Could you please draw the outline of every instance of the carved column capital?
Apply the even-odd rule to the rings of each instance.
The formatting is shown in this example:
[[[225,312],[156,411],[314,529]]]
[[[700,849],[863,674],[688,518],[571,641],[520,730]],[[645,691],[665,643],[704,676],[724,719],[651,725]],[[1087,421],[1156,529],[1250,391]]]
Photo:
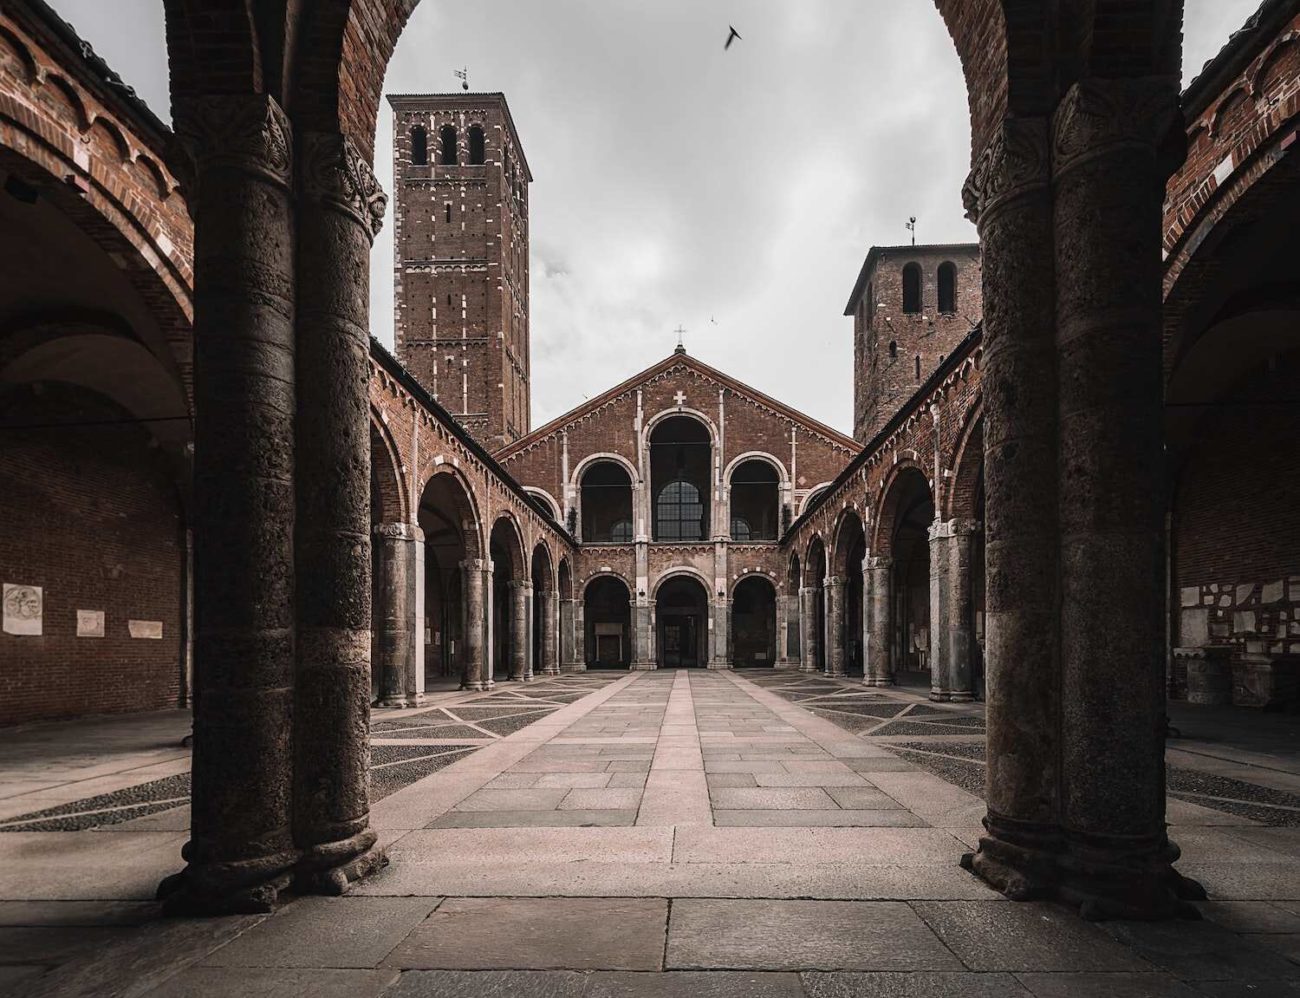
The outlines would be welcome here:
[[[417,525],[396,522],[374,524],[372,528],[372,535],[377,538],[384,538],[396,540],[423,541],[424,537],[423,532]]]
[[[348,215],[364,228],[371,239],[381,230],[388,199],[372,169],[351,140],[343,134],[310,132],[301,137],[301,172],[304,196]]]
[[[1165,76],[1127,79],[1087,79],[1074,84],[1057,107],[1052,124],[1052,163],[1054,176],[1059,176],[1084,163],[1124,148],[1148,149],[1155,155],[1170,145],[1171,137],[1179,141],[1184,133],[1177,80]]]
[[[887,570],[893,567],[893,558],[889,556],[875,556],[868,559],[871,570]]]
[[[187,162],[182,166],[189,173],[188,184],[196,193],[203,172],[214,167],[223,167],[250,173],[287,189],[291,181],[292,165],[292,128],[286,113],[272,97],[262,94],[237,94],[233,95],[204,95],[184,101],[177,109],[176,138]]]
[[[1049,182],[1050,155],[1048,122],[1043,118],[1007,118],[996,132],[977,160],[963,188],[962,195],[967,217],[977,223],[989,213],[1001,205],[1032,192],[1044,189]]]

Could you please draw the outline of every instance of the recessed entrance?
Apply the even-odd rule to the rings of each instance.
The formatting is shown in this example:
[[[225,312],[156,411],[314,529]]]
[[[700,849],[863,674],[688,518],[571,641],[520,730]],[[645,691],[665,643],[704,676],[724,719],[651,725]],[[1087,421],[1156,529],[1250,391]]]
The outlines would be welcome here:
[[[658,664],[660,668],[691,668],[704,666],[707,660],[708,614],[708,597],[703,585],[693,578],[679,577],[668,580],[660,587],[656,599]]]

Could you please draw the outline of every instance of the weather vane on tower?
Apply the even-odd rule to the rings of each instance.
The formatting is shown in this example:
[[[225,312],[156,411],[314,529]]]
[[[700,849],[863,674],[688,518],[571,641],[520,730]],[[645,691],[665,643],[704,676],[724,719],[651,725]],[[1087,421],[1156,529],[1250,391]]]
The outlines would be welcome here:
[[[916,232],[917,216],[911,216],[905,226],[911,233],[911,242],[912,246],[916,246]]]

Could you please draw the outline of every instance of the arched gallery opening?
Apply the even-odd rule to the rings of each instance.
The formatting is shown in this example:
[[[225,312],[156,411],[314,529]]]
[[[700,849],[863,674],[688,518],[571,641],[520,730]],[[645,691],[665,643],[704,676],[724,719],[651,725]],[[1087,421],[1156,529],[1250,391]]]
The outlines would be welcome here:
[[[803,668],[807,671],[826,671],[826,612],[824,584],[826,575],[826,556],[824,546],[820,538],[814,538],[809,547],[805,567],[806,610],[808,623],[804,633],[804,655]]]
[[[580,493],[581,515],[581,540],[585,543],[631,543],[633,539],[633,505],[631,477],[626,469],[614,461],[598,461],[589,465],[582,475]]]
[[[780,531],[780,480],[777,470],[767,461],[755,459],[745,461],[734,469],[730,483],[731,540],[742,542],[760,541],[773,542],[778,539]]]
[[[798,552],[793,552],[790,559],[785,586],[785,595],[788,607],[784,632],[784,657],[791,662],[798,663],[801,655],[800,619],[802,610],[802,602],[801,591],[802,587],[801,566]]]
[[[624,581],[617,576],[603,575],[589,582],[584,595],[584,614],[586,664],[589,669],[625,669],[631,665],[631,595]]]
[[[761,575],[752,575],[741,580],[732,593],[732,664],[737,667],[772,667],[776,659],[776,590],[770,579]]]
[[[656,541],[701,541],[709,539],[709,500],[712,478],[712,447],[708,428],[695,418],[688,416],[672,416],[659,423],[650,434],[650,455],[652,494],[654,499],[653,536]]]
[[[526,622],[524,554],[518,532],[512,521],[502,516],[493,526],[489,545],[493,583],[491,624],[492,628],[490,676],[496,683],[508,679],[523,680],[525,672],[527,631]]]
[[[424,537],[423,633],[416,637],[424,642],[425,688],[435,688],[463,678],[464,591],[462,564],[469,555],[470,541],[464,536],[465,524],[473,524],[468,495],[462,483],[452,474],[435,474],[425,486],[420,499],[417,521]]]
[[[841,580],[843,595],[841,631],[839,638],[844,657],[842,664],[845,673],[849,675],[862,675],[864,670],[864,595],[863,562],[866,555],[865,536],[860,518],[851,511],[844,515],[837,540],[836,564],[833,574]]]
[[[556,595],[558,606],[557,662],[561,672],[575,662],[575,627],[573,580],[568,558],[562,558],[557,569],[557,588]]]
[[[930,584],[929,529],[934,519],[934,504],[927,481],[921,472],[913,468],[905,468],[891,485],[885,508],[892,510],[892,532],[890,544],[893,560],[892,573],[891,658],[896,683],[929,687],[931,683]]]
[[[545,544],[538,544],[534,549],[531,561],[532,607],[530,635],[533,669],[534,673],[543,673],[554,661],[554,654],[547,645],[555,640],[554,629],[548,616],[554,612],[554,578],[550,553]]]
[[[708,620],[708,595],[704,587],[697,579],[687,576],[676,576],[665,581],[659,588],[656,595],[655,609],[658,664],[659,668],[690,668],[703,667],[707,664]]]

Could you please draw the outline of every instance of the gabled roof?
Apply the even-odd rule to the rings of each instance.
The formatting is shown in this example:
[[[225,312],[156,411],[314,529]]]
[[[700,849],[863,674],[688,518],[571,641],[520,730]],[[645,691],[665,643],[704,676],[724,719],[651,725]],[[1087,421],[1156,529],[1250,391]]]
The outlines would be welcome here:
[[[679,366],[688,368],[776,412],[786,418],[801,425],[811,432],[856,453],[860,445],[854,439],[697,359],[680,348],[664,359],[597,396],[539,427],[495,454],[498,461],[504,461],[566,425],[600,408],[644,383]]]

